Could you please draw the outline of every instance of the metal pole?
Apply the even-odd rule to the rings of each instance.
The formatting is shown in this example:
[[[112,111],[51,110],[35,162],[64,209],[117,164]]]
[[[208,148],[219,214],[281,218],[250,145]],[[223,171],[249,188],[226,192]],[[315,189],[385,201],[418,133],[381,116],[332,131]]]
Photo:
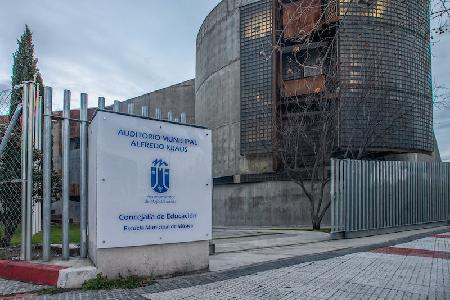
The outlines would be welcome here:
[[[28,83],[24,83],[23,86],[22,103],[23,101],[22,122],[22,133],[21,156],[21,163],[22,173],[21,177],[22,181],[21,196],[21,256],[22,261],[26,259],[25,251],[27,244],[25,228],[26,228],[26,216],[27,186],[27,153],[28,131],[28,112],[29,90]]]
[[[35,98],[33,99],[34,109],[34,118],[33,129],[34,139],[33,137],[34,143],[34,149],[38,150],[38,141],[39,135],[38,131],[39,123],[38,125],[39,119],[38,115],[39,105],[40,96],[39,93],[39,85],[37,82],[35,85]]]
[[[98,100],[98,109],[105,110],[105,98],[103,97],[99,97]]]
[[[148,118],[149,116],[149,110],[148,106],[142,106],[142,117]]]
[[[37,106],[35,110],[36,111],[35,116],[36,120],[35,121],[36,126],[35,133],[35,149],[39,150],[41,153],[42,149],[42,96],[39,96],[37,103]]]
[[[117,100],[114,101],[113,111],[116,112],[120,112],[120,102]]]
[[[62,205],[62,258],[68,261],[69,257],[69,190],[69,158],[70,136],[70,125],[69,121],[70,115],[70,104],[71,92],[65,89],[64,94],[63,119],[62,138]]]
[[[39,124],[39,150],[42,151],[43,144],[42,146],[43,140],[43,98],[41,95],[40,99],[39,114],[40,121]]]
[[[43,261],[50,261],[50,236],[51,202],[51,163],[51,153],[52,149],[51,142],[52,120],[52,87],[45,87],[44,90],[45,103],[44,116],[43,148],[43,255]]]
[[[27,183],[26,187],[27,191],[26,204],[26,218],[25,237],[26,241],[25,256],[25,260],[31,260],[32,256],[32,219],[33,185],[33,157],[34,127],[34,108],[35,88],[33,82],[28,85],[29,90],[28,97],[29,95],[28,105],[29,103],[28,116],[28,128],[27,151]]]
[[[331,208],[331,226],[332,232],[337,232],[336,219],[336,208],[335,189],[335,182],[336,178],[335,173],[335,167],[336,161],[333,159],[331,159],[331,186],[330,190]]]
[[[87,140],[88,130],[88,95],[84,93],[81,94],[80,113],[80,180],[80,256],[83,258],[87,257],[87,175],[87,146],[88,138]]]
[[[20,102],[17,106],[12,118],[4,135],[2,141],[0,145],[0,159],[3,155],[3,153],[10,139],[10,138],[22,111],[22,105]]]

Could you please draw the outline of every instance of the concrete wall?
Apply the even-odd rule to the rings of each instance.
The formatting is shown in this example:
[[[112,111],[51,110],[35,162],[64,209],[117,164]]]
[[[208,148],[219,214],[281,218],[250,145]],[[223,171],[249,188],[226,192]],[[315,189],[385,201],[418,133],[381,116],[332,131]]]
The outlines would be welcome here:
[[[398,161],[409,161],[430,162],[442,162],[442,161],[438,144],[434,132],[433,133],[434,146],[434,150],[431,154],[417,153],[416,153],[394,154],[385,156],[386,161],[387,160]]]
[[[310,209],[309,202],[297,184],[291,182],[281,181],[268,181],[270,182],[241,184],[218,185],[214,187],[213,194],[213,222],[214,226],[291,226],[295,225],[306,226],[311,226]],[[321,225],[326,226],[330,226],[330,215],[328,211]],[[329,201],[329,192],[327,189],[326,194],[326,200]]]
[[[171,111],[174,118],[180,118],[181,113],[186,113],[187,117],[187,122],[190,124],[195,124],[195,108],[194,78],[187,81],[140,96],[125,101],[120,104],[120,111],[124,113],[128,111],[128,103],[133,102],[135,106],[135,114],[141,115],[142,106],[148,106],[150,117],[155,117],[155,112],[156,108],[161,109],[162,118],[167,120],[168,112]]]
[[[195,107],[196,123],[212,129],[213,149],[213,176],[217,177],[266,172],[272,171],[272,158],[267,156],[250,156],[244,157],[240,155],[240,17],[239,8],[244,5],[256,2],[259,0],[224,0],[217,5],[204,21],[197,36],[196,72],[195,87]]]
[[[155,277],[187,273],[197,271],[208,270],[209,264],[209,241],[196,241],[198,242],[172,244],[156,245],[137,247],[118,248],[108,249],[97,249],[94,258],[90,252],[90,256],[101,273],[109,278],[116,278],[120,275],[125,276],[133,275],[138,276],[148,276]]]

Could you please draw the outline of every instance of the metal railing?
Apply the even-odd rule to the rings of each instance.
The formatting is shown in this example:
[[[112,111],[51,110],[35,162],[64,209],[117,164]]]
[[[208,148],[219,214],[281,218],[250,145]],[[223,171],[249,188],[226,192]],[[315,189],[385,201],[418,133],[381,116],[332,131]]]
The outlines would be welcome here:
[[[62,259],[68,259],[70,255],[70,251],[69,226],[72,213],[70,210],[71,184],[74,180],[79,182],[79,198],[80,202],[79,206],[80,240],[80,257],[86,257],[88,253],[87,232],[87,206],[88,200],[87,195],[88,177],[87,179],[88,161],[87,153],[88,143],[88,123],[90,123],[88,109],[88,95],[83,92],[80,96],[80,109],[79,118],[77,119],[72,116],[70,106],[71,94],[70,90],[65,90],[63,108],[62,114],[56,115],[52,110],[52,87],[45,87],[44,92],[43,153],[43,207],[42,211],[43,243],[43,260],[47,262],[51,257],[50,232],[51,228],[52,186],[52,157],[53,149],[52,139],[55,132],[51,133],[54,122],[61,122],[61,143],[62,147],[61,164],[61,178],[62,186],[61,190],[62,198],[61,213],[62,235]],[[79,161],[74,161],[71,157],[71,144],[74,140],[79,139]],[[79,137],[71,136],[71,126],[74,122],[79,124]],[[135,112],[135,107],[134,103],[127,103],[127,114],[132,115],[140,115]],[[140,113],[141,117],[149,118],[149,110],[148,106],[142,106]],[[105,110],[105,97],[98,97],[98,109]],[[70,178],[71,169],[79,169],[78,179]],[[120,112],[120,102],[116,100],[112,107],[113,111]],[[155,118],[161,117],[156,114]],[[79,164],[79,168],[75,164]]]
[[[71,223],[79,221],[80,257],[86,257],[88,253],[87,236],[87,176],[88,162],[87,151],[89,118],[93,116],[95,108],[88,110],[88,95],[83,92],[80,96],[80,110],[70,110],[71,96],[70,90],[64,90],[63,112],[52,111],[53,99],[52,87],[45,87],[43,98],[39,93],[40,89],[37,83],[30,81],[17,86],[15,100],[11,100],[12,90],[0,92],[0,258],[8,258],[29,260],[41,258],[46,262],[56,255],[68,260],[71,255],[70,242],[78,238],[69,236]],[[137,113],[134,103],[127,103],[127,114],[150,118],[149,106],[142,106]],[[98,100],[98,109],[105,110],[105,98],[101,96]],[[120,102],[114,100],[113,110],[120,113]],[[38,242],[32,237],[42,230],[42,240]],[[161,120],[161,110],[157,108],[153,118]],[[181,113],[181,123],[186,123],[186,115]],[[61,230],[61,241],[58,234],[53,234],[53,230]],[[79,211],[76,203],[79,196]],[[58,152],[60,145],[62,152]]]
[[[22,112],[22,104],[14,102],[17,100],[13,96],[14,90],[4,90],[0,92],[0,191],[0,259],[13,257],[17,259],[20,255],[20,243],[21,203],[22,197],[21,193],[22,183],[21,156],[21,125],[20,119]]]
[[[450,218],[450,163],[440,163],[383,161],[331,160],[331,201],[332,233],[342,233],[347,237],[380,233],[403,227],[436,223],[447,222]]]

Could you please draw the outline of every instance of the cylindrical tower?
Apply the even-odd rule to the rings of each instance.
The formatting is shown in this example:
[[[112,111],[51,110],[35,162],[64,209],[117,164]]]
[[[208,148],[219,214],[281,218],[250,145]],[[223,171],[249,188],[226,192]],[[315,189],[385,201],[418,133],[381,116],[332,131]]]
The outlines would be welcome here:
[[[311,224],[308,200],[299,187],[285,176],[274,151],[280,140],[279,123],[296,114],[304,114],[308,122],[308,140],[305,149],[315,150],[314,135],[320,136],[324,131],[317,120],[320,104],[325,104],[333,114],[332,150],[341,150],[366,148],[364,152],[386,157],[392,153],[431,153],[433,149],[431,80],[428,1],[378,0],[279,0],[222,0],[206,18],[197,36],[195,95],[195,122],[213,130],[213,173],[215,184],[213,193],[214,213],[214,225],[290,225]],[[331,151],[333,155],[352,152]],[[309,100],[311,105],[304,105],[305,99]],[[330,221],[326,214],[324,224]],[[306,161],[302,167],[309,167]]]
[[[429,1],[417,0],[407,1],[395,0],[355,1],[339,0],[339,11],[341,20],[338,37],[339,48],[338,52],[339,64],[341,116],[340,144],[341,148],[352,147],[368,147],[372,150],[383,152],[432,152],[434,147],[432,127],[433,119],[432,102],[430,42]]]
[[[271,1],[265,0],[246,0],[242,1],[234,0],[223,0],[210,13],[204,21],[199,31],[197,38],[196,69],[195,89],[196,97],[195,107],[196,123],[212,129],[214,150],[213,159],[213,167],[214,177],[223,177],[244,174],[252,174],[272,171],[272,161],[270,156],[266,157],[241,155],[241,127],[246,125],[242,124],[241,111],[241,51],[241,35],[246,33],[241,31],[241,8],[245,6],[257,15],[253,21],[255,31],[259,27],[262,32],[255,41],[260,41],[263,37],[271,37]],[[259,44],[255,44],[255,48],[247,56],[259,58]],[[259,9],[265,11],[265,18],[255,10]],[[271,89],[270,80],[264,83],[267,89]],[[256,74],[252,74],[253,78],[259,79]],[[269,41],[269,55],[271,46]],[[268,67],[270,72],[270,60]]]

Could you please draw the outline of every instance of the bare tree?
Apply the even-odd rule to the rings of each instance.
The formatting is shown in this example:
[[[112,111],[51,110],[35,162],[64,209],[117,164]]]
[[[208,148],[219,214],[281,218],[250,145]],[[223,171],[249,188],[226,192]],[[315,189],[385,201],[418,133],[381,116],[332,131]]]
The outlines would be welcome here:
[[[328,166],[337,142],[337,126],[338,116],[337,112],[338,108],[336,102],[326,99],[326,92],[319,97],[306,97],[302,99],[293,99],[282,108],[276,130],[278,139],[275,149],[280,170],[293,182],[300,186],[310,205],[310,215],[314,229],[319,229],[322,220],[331,203],[326,196],[326,188],[330,179],[328,175]]]
[[[449,28],[450,22],[450,0],[433,0],[431,6],[431,15],[432,27],[432,31],[434,35],[440,35],[445,34],[450,32]]]

